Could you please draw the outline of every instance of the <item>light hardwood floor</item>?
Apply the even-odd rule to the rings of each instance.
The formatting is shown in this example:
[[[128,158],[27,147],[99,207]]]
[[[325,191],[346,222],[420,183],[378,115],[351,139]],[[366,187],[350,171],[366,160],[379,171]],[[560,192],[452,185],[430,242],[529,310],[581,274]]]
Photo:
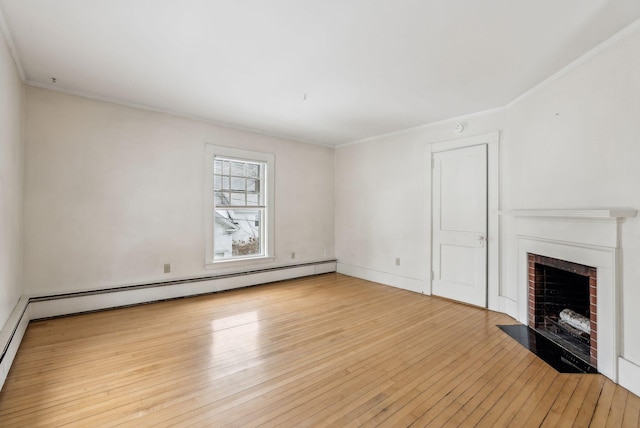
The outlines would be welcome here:
[[[640,398],[599,375],[559,374],[497,328],[495,324],[513,324],[511,317],[336,274],[318,276],[198,297],[31,323],[0,396],[0,427],[71,426],[209,426],[218,427],[381,426],[390,427],[421,426],[514,426],[639,427]]]

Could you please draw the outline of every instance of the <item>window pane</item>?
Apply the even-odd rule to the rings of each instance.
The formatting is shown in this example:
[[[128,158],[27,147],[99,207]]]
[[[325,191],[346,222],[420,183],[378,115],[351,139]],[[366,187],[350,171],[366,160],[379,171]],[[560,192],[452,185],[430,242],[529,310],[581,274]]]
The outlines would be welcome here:
[[[245,199],[245,193],[231,193],[231,201],[230,205],[236,205],[243,206],[246,204]]]
[[[229,193],[225,192],[215,192],[214,195],[214,201],[216,206],[226,206],[230,205],[230,202]]]
[[[215,214],[214,235],[214,252],[216,260],[221,260],[245,256],[249,257],[263,255],[262,240],[262,228],[261,228],[263,213],[262,209],[248,210],[216,210]]]
[[[246,179],[242,178],[231,177],[231,190],[234,191],[240,191],[244,192],[245,190],[245,183]]]
[[[254,164],[248,164],[247,167],[247,176],[256,178],[260,177],[260,165]]]
[[[260,201],[259,194],[247,194],[247,205],[251,206],[255,206],[260,205]]]
[[[214,189],[216,197],[214,201],[216,206],[260,206],[264,205],[264,195],[260,194],[262,189],[261,174],[264,170],[263,164],[251,163],[222,159],[214,159]],[[250,176],[254,178],[245,178]]]
[[[231,167],[231,174],[232,176],[236,176],[245,177],[246,175],[246,163],[239,162],[235,162],[231,161],[230,163]]]
[[[229,190],[229,186],[230,180],[228,176],[224,176],[216,175],[214,177],[214,190]]]

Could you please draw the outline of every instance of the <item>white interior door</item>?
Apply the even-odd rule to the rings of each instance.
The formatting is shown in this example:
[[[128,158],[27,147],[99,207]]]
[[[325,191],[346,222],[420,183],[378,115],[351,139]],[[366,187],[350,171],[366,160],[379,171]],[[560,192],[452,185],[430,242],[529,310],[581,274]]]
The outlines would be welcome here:
[[[433,272],[432,287],[433,294],[486,308],[487,301],[487,144],[475,145],[477,146],[464,147],[432,154],[432,234],[432,268]]]

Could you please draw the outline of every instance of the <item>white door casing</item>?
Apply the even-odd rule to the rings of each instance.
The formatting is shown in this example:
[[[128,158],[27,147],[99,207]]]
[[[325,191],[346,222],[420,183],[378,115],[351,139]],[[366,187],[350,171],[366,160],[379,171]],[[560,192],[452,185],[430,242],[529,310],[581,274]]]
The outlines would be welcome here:
[[[487,143],[472,146],[460,147],[432,153],[432,268],[433,272],[432,289],[433,294],[482,307],[487,307],[487,199],[488,195],[487,178]]]

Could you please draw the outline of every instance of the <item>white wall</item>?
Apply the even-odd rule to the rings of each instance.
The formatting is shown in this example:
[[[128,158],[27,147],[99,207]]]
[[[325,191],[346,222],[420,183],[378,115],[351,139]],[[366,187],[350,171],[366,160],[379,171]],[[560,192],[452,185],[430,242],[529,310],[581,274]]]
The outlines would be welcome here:
[[[427,274],[430,270],[428,228],[414,229],[426,217],[424,176],[429,170],[423,154],[425,144],[432,142],[454,139],[453,126],[458,121],[467,122],[466,136],[497,130],[501,132],[500,159],[501,210],[518,209],[620,207],[640,208],[640,43],[640,26],[636,25],[635,29],[603,49],[599,48],[573,67],[501,110],[476,115],[339,148],[336,153],[336,248],[340,271],[402,287],[406,277],[428,284]],[[622,227],[622,354],[628,360],[640,366],[640,217],[625,221]],[[512,218],[501,217],[502,246],[501,251],[501,295],[517,300],[517,267],[510,256],[516,251],[507,238],[513,231]],[[401,267],[393,266],[395,257],[402,257]]]
[[[365,144],[348,146],[336,151],[336,248],[341,272],[421,292],[423,276],[421,270],[426,255],[423,246],[418,244],[425,235],[423,187],[423,145],[420,140],[407,139],[396,145],[393,141],[373,141]],[[400,258],[400,266],[395,265],[395,258]],[[386,274],[394,275],[385,281]]]
[[[428,222],[428,197],[426,185],[427,176],[430,172],[430,159],[425,151],[428,143],[441,142],[502,129],[503,113],[498,111],[471,116],[463,120],[467,123],[467,131],[460,136],[453,131],[455,121],[431,125],[351,145],[342,146],[336,150],[336,251],[340,272],[419,292],[429,293],[427,276],[430,271],[430,226]],[[400,267],[395,264],[396,258],[400,258]]]
[[[24,96],[24,86],[4,38],[0,32],[0,331],[22,294],[22,255],[23,233],[23,182],[24,168],[23,123],[22,119]]]
[[[45,295],[212,274],[219,271],[204,270],[204,157],[205,143],[273,153],[276,157],[276,258],[273,262],[243,267],[247,269],[323,259],[334,256],[333,195],[334,158],[332,149],[249,133],[206,123],[41,89],[29,86],[26,97],[25,291],[30,295]],[[172,263],[172,273],[163,275],[163,263]],[[292,251],[296,251],[296,260],[290,260]]]

